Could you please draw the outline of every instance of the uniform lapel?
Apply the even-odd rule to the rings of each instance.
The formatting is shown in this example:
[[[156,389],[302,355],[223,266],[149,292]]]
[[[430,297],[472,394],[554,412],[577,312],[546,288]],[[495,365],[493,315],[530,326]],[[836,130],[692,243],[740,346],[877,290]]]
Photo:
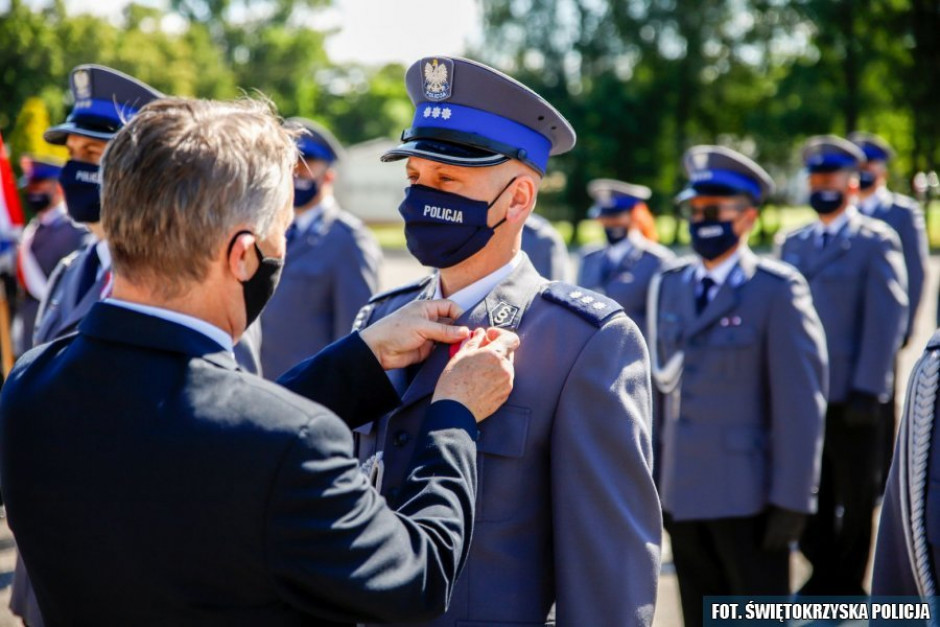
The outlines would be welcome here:
[[[820,248],[815,237],[808,238],[808,245],[815,249],[815,254],[809,257],[811,260],[805,273],[807,280],[828,266],[836,259],[844,255],[850,250],[852,245],[851,240],[857,230],[859,223],[856,216],[852,216],[825,248]]]
[[[321,212],[305,230],[297,235],[288,245],[287,250],[287,256],[293,260],[305,255],[316,249],[321,242],[330,228],[336,216],[336,209],[332,205],[322,208]]]
[[[536,294],[542,279],[526,256],[512,273],[492,290],[482,301],[461,315],[454,324],[464,325],[472,329],[493,326],[516,331],[529,304]],[[443,370],[450,358],[450,345],[437,345],[429,357],[421,366],[411,383],[404,392],[399,410],[403,409],[426,397],[432,393]],[[430,284],[430,296],[427,295],[427,288],[420,298],[433,296],[435,283],[433,280]]]

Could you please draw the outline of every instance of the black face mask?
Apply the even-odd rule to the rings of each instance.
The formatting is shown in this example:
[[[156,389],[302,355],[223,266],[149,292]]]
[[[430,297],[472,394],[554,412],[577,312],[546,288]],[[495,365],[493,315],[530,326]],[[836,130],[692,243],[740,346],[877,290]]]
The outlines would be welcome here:
[[[246,328],[252,324],[260,315],[276,289],[279,282],[284,263],[283,258],[265,256],[255,241],[254,247],[259,260],[259,266],[254,275],[247,280],[242,282],[245,306],[246,320]],[[251,231],[241,231],[234,236],[229,247],[229,254],[234,245],[235,239],[242,234],[251,234]]]
[[[876,181],[876,177],[874,173],[864,170],[859,173],[859,186],[861,190],[865,190],[869,189],[874,186]]]
[[[82,161],[69,160],[62,169],[59,179],[64,194],[68,212],[74,221],[82,223],[95,223],[100,221],[100,170],[98,165]]]
[[[621,226],[604,228],[605,236],[609,244],[613,245],[625,239],[628,235],[628,228]]]
[[[48,208],[52,202],[52,195],[45,193],[33,192],[35,193],[28,193],[25,198],[25,203],[29,210],[35,213],[38,213]]]
[[[840,209],[843,205],[845,200],[845,196],[843,192],[839,190],[824,189],[812,191],[809,198],[809,205],[818,213],[824,215],[830,214]]]

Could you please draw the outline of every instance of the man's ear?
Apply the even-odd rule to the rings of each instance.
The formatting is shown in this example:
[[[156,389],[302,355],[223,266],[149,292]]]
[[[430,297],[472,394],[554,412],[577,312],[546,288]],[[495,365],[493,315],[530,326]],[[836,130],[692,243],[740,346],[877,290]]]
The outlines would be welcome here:
[[[538,184],[534,177],[528,174],[520,174],[510,188],[510,203],[507,210],[506,219],[507,223],[520,223],[526,220],[534,207],[538,188]]]
[[[240,282],[246,281],[254,275],[258,268],[260,261],[255,251],[257,239],[255,235],[249,231],[243,230],[235,232],[227,247],[226,265],[233,276]]]
[[[331,166],[325,172],[323,176],[323,184],[331,184],[335,181],[336,177],[336,169]]]

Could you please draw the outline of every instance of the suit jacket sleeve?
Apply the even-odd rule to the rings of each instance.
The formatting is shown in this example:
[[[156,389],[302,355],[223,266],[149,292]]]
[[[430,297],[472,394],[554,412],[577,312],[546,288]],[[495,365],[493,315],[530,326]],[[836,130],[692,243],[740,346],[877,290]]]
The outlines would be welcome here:
[[[400,400],[388,377],[375,356],[356,331],[344,337],[284,373],[276,382],[292,391],[325,406],[335,413],[352,429],[378,419],[399,404]]]
[[[470,412],[457,403],[446,401],[432,404],[412,471],[403,487],[403,507],[394,512],[368,482],[353,456],[352,432],[326,411],[312,417],[285,454],[270,495],[264,535],[266,563],[279,595],[289,604],[321,618],[341,622],[426,621],[444,612],[469,549],[477,477],[475,465],[477,426]]]
[[[872,250],[867,273],[860,348],[852,383],[853,389],[876,395],[885,400],[891,394],[896,353],[900,347],[906,327],[908,311],[907,278],[898,237],[892,230],[888,230],[885,237],[877,242],[878,249]]]
[[[619,313],[590,338],[576,361],[561,392],[553,428],[551,466],[557,606],[556,617],[559,625],[626,626],[651,625],[659,576],[662,527],[661,508],[652,477],[650,365],[646,347],[635,324]]]
[[[903,252],[908,278],[908,291],[909,299],[908,322],[906,337],[910,337],[914,332],[914,321],[922,297],[926,273],[928,254],[928,247],[925,221],[923,211],[916,206],[903,213],[905,220],[899,227],[898,232],[902,244]]]
[[[823,327],[814,308],[809,288],[802,276],[796,275],[779,289],[771,309],[767,350],[770,361],[767,376],[770,390],[772,465],[772,473],[769,499],[772,504],[791,510],[812,514],[816,508],[816,490],[819,481],[828,387],[828,358]]]
[[[360,309],[367,303],[378,287],[378,269],[382,255],[377,243],[370,233],[364,227],[348,234],[347,251],[339,255],[334,264],[335,272],[333,283],[333,329],[332,338],[336,340],[348,334],[352,328],[353,322]]]

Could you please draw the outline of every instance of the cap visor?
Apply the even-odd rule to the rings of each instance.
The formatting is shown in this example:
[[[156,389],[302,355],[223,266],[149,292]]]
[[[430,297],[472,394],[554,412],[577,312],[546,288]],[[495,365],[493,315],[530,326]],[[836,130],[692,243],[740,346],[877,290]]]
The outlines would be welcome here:
[[[67,140],[68,135],[73,134],[104,141],[110,141],[113,137],[113,133],[89,130],[77,126],[71,122],[67,122],[45,130],[43,136],[44,140],[49,143],[55,145],[65,145]]]
[[[508,161],[509,157],[501,154],[449,142],[434,140],[417,140],[404,143],[384,153],[380,159],[384,162],[394,161],[410,157],[417,157],[451,165],[466,167],[485,167],[497,165]]]

